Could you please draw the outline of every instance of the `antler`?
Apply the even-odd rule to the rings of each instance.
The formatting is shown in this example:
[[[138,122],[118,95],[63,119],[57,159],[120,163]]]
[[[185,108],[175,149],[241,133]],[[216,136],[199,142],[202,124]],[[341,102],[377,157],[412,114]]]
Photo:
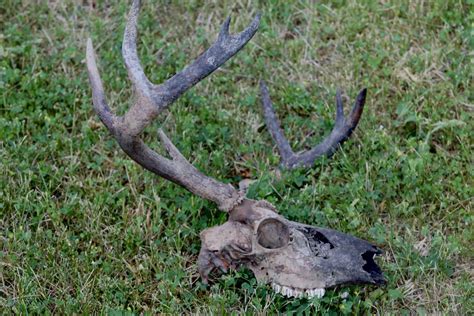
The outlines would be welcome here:
[[[268,89],[264,81],[260,81],[260,86],[262,101],[263,113],[267,127],[272,137],[278,148],[281,158],[281,165],[285,168],[292,169],[300,167],[308,167],[312,166],[315,160],[323,155],[330,156],[337,150],[340,145],[348,139],[357,125],[362,114],[366,98],[367,89],[365,88],[360,91],[357,97],[350,115],[346,118],[344,115],[342,98],[340,90],[337,91],[336,98],[336,118],[334,127],[330,134],[319,144],[314,147],[310,150],[295,154],[290,146],[288,141],[285,137],[281,128],[280,123],[275,113],[269,94]]]
[[[137,53],[136,41],[137,33],[137,21],[140,5],[140,0],[134,0],[130,10],[123,40],[122,53],[130,79],[134,87],[135,97],[135,102],[124,116],[116,116],[108,106],[95,59],[95,55],[91,39],[87,40],[87,65],[93,98],[94,108],[99,117],[117,141],[122,149],[135,161],[148,170],[164,178],[184,187],[193,193],[218,204],[219,208],[224,211],[229,211],[241,197],[236,189],[232,185],[222,183],[201,173],[191,164],[186,160],[161,129],[158,133],[160,139],[171,159],[162,156],[150,149],[139,137],[146,126],[151,123],[156,116],[170,105],[186,91],[210,74],[234,55],[253,37],[259,27],[260,13],[256,16],[249,26],[242,32],[234,35],[229,34],[230,17],[225,21],[215,43],[192,63],[164,83],[157,85],[150,82],[146,76],[140,63]]]

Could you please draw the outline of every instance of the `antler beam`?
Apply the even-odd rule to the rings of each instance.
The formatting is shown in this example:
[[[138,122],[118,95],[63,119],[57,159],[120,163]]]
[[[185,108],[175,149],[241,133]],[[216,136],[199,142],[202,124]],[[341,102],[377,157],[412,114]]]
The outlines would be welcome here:
[[[108,106],[95,58],[94,49],[90,38],[87,42],[87,65],[93,98],[94,108],[99,117],[117,141],[123,150],[135,161],[148,170],[164,178],[184,187],[193,193],[216,203],[221,210],[230,211],[240,197],[238,192],[232,185],[222,183],[201,173],[185,159],[168,138],[163,131],[159,130],[159,137],[171,158],[166,158],[151,150],[139,137],[145,128],[165,109],[185,92],[218,68],[239,51],[255,34],[259,25],[260,15],[258,14],[247,28],[240,33],[233,35],[229,34],[230,17],[225,21],[215,43],[192,63],[164,83],[157,85],[151,83],[145,74],[138,58],[136,43],[137,33],[137,22],[140,6],[140,0],[134,0],[130,10],[123,40],[122,53],[129,76],[134,87],[135,97],[134,103],[126,114],[121,117],[115,115]]]
[[[349,138],[356,127],[362,114],[366,98],[367,91],[366,87],[360,91],[357,97],[352,110],[348,117],[344,117],[343,104],[340,90],[337,91],[336,98],[336,118],[334,127],[330,134],[319,144],[314,147],[310,150],[299,153],[294,153],[281,128],[280,123],[273,107],[267,87],[262,79],[260,86],[263,112],[267,128],[276,144],[281,157],[281,164],[283,168],[292,169],[303,167],[309,167],[313,165],[315,160],[322,156],[330,156]]]

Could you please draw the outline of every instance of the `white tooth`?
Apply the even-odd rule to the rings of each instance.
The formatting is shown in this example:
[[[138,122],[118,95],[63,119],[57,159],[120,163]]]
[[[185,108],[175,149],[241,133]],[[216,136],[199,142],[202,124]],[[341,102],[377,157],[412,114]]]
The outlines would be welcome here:
[[[291,296],[296,298],[297,296],[297,290],[292,288],[291,291]]]
[[[325,292],[326,291],[322,288],[320,289],[316,289],[314,290],[315,294],[316,297],[321,298],[324,296]]]
[[[295,298],[299,298],[301,293],[299,289],[294,289],[293,291],[293,295]]]
[[[284,296],[288,296],[288,288],[286,286],[282,286],[282,293]]]
[[[289,288],[287,289],[288,297],[293,297],[294,296],[293,289],[291,288]]]
[[[281,289],[281,286],[277,284],[275,284],[275,291],[276,293],[280,293]]]
[[[300,291],[296,289],[294,289],[293,292],[293,297],[298,298],[300,294]]]

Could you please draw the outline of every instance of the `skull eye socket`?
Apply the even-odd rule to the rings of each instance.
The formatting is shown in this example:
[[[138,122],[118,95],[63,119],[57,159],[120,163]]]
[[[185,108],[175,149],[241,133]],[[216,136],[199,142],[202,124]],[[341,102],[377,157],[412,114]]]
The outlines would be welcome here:
[[[259,245],[265,248],[270,249],[275,249],[280,248],[287,245],[289,241],[289,229],[285,224],[278,220],[273,218],[269,218],[262,221],[259,225],[257,231],[257,241]]]

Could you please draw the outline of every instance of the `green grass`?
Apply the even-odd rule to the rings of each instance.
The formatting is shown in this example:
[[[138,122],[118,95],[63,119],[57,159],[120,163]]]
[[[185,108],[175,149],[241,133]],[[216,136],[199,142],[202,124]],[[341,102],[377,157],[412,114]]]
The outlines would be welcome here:
[[[204,173],[234,184],[246,176],[256,180],[249,196],[273,202],[287,219],[333,228],[377,243],[386,252],[379,260],[388,281],[387,287],[353,286],[330,290],[322,300],[286,299],[256,282],[250,271],[240,270],[218,278],[206,288],[197,277],[196,259],[200,246],[199,231],[227,220],[213,205],[145,171],[126,157],[93,113],[85,63],[85,38],[93,37],[110,104],[122,114],[130,104],[131,91],[119,50],[129,1],[99,1],[95,8],[84,1],[3,1],[0,11],[0,308],[3,312],[43,314],[100,313],[265,313],[285,312],[429,314],[433,313],[465,315],[474,312],[473,291],[473,164],[473,6],[463,1],[263,1],[254,5],[249,1],[185,2],[144,1],[140,21],[139,53],[148,76],[159,83],[178,71],[211,44],[227,14],[233,17],[231,30],[241,30],[259,9],[263,14],[260,30],[251,42],[225,66],[185,94],[147,133],[146,141],[157,148],[156,128],[161,125],[179,148]],[[261,117],[257,81],[265,78],[290,142],[297,151],[314,145],[333,127],[335,88],[341,87],[351,100],[364,85],[369,89],[367,105],[355,134],[333,158],[318,161],[312,169],[289,172],[278,171],[278,157]]]

